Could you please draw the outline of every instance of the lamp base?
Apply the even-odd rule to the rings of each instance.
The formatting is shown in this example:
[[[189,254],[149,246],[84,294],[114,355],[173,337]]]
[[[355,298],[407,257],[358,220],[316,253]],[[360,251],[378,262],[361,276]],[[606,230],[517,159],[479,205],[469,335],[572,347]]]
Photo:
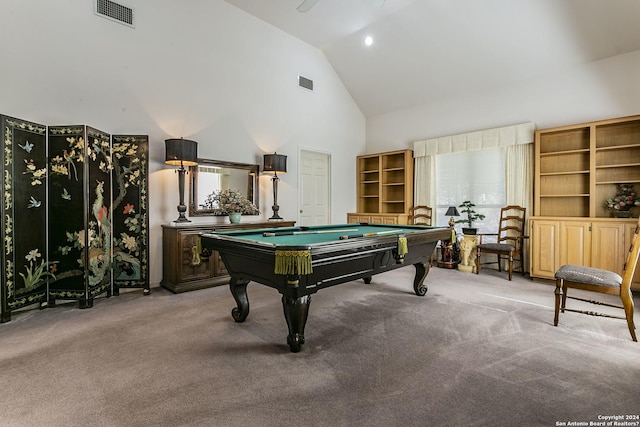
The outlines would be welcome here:
[[[184,202],[184,196],[185,178],[186,170],[181,163],[181,167],[177,171],[179,179],[179,203],[177,206],[177,211],[179,212],[179,216],[174,222],[178,223],[187,222],[191,222],[186,216],[187,207]]]
[[[279,206],[276,201],[272,207],[273,215],[267,220],[272,221],[278,221],[283,220],[283,218],[279,216]],[[277,192],[274,192],[274,200],[277,200]],[[274,181],[274,185],[275,183],[277,181]],[[276,188],[277,190],[277,187],[273,187]]]
[[[191,222],[186,216],[187,206],[184,204],[183,199],[182,192],[181,194],[181,198],[180,203],[177,207],[177,211],[179,212],[179,216],[174,222],[178,223],[187,222]]]

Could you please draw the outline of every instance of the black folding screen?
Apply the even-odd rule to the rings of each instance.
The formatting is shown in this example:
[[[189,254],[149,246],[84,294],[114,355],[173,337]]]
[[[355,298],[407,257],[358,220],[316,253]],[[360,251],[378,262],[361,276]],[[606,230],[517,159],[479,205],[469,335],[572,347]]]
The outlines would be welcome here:
[[[46,185],[47,162],[46,151],[46,126],[0,115],[0,125],[4,143],[1,155],[3,190],[1,228],[4,247],[2,254],[2,322],[10,320],[10,311],[32,304],[47,302],[47,283],[53,266],[48,262],[46,239],[46,218],[47,208]]]
[[[49,280],[49,304],[55,303],[55,299],[78,299],[81,307],[91,306],[94,297],[105,292],[110,296],[111,290],[111,162],[110,135],[86,126],[52,126],[48,128],[49,174],[49,251],[50,263],[57,265],[55,280]]]
[[[148,137],[141,135],[135,136],[113,135],[112,142],[113,222],[113,273],[114,293],[118,293],[119,288],[138,288],[143,287],[145,294],[149,294],[148,215]]]
[[[37,303],[53,305],[57,299],[78,300],[81,308],[91,307],[96,295],[118,293],[119,288],[143,288],[145,294],[149,294],[148,259],[148,159],[148,137],[140,135],[111,135],[87,126],[44,126],[5,116],[0,116],[0,125],[4,139],[2,162],[4,182],[4,199],[2,205],[2,238],[6,245],[2,257],[2,323],[11,320],[11,311]]]

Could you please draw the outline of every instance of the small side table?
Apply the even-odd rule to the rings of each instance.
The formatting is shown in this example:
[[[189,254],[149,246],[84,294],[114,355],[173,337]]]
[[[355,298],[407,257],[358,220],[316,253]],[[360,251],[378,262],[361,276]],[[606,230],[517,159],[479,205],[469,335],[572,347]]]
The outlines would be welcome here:
[[[458,266],[458,270],[463,272],[476,273],[476,247],[479,242],[479,236],[475,235],[467,235],[465,234],[459,244],[460,246],[461,262]]]

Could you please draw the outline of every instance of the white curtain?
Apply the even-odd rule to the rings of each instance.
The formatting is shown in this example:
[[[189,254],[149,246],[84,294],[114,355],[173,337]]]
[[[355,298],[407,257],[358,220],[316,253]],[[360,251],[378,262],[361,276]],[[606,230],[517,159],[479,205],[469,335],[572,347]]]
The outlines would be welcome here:
[[[435,214],[435,205],[436,201],[435,196],[435,156],[423,156],[415,158],[414,173],[414,206],[425,205],[433,208],[433,213],[432,224],[436,225]]]
[[[533,171],[534,149],[533,144],[525,144],[521,145],[514,145],[506,147],[505,158],[505,177],[506,197],[507,205],[517,205],[526,208],[525,229],[525,235],[529,235],[528,230],[529,218],[533,213],[532,191],[533,187]],[[529,239],[524,239],[523,243],[524,257],[524,271],[528,271],[530,248]]]
[[[506,147],[505,158],[505,179],[506,201],[508,205],[518,205],[527,208],[527,216],[531,215],[532,203],[533,173],[533,144],[525,144],[521,145],[514,145]]]
[[[439,154],[503,147],[507,149],[505,164],[506,195],[508,204],[517,204],[527,208],[527,216],[532,208],[532,166],[535,123],[530,122],[497,128],[418,141],[414,142],[415,173],[414,194],[414,204],[425,204],[432,207],[436,207],[435,182],[435,156]],[[437,223],[437,218],[434,217],[433,224]],[[519,154],[522,150],[528,155]],[[508,153],[513,149],[513,154]],[[514,179],[516,175],[520,177]]]

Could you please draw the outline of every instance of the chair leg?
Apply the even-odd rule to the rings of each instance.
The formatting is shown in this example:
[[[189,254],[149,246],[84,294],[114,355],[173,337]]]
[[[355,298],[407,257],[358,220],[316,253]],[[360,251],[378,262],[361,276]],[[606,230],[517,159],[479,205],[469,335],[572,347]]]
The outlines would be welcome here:
[[[513,255],[511,251],[509,254],[508,260],[509,262],[509,271],[508,269],[509,277],[509,281],[513,280],[512,279],[513,267]]]
[[[501,266],[502,268],[501,264],[502,258],[501,260],[501,255],[499,254],[497,254],[497,258],[498,270],[500,272],[502,271]]]
[[[562,293],[561,286],[562,280],[557,278],[556,282],[555,297],[555,309],[554,322],[554,326],[558,325],[561,300]]]
[[[479,273],[481,267],[480,258],[481,250],[478,248],[476,248],[476,257],[475,261],[476,265],[476,274],[480,274]]]
[[[634,314],[634,305],[630,289],[627,293],[621,293],[621,298],[625,313],[625,315],[630,333],[633,341],[637,342],[637,338],[635,332],[635,327],[633,318]]]
[[[564,313],[565,312],[567,296],[568,294],[568,287],[564,281],[563,279],[562,286],[562,295],[561,308],[561,312]]]

